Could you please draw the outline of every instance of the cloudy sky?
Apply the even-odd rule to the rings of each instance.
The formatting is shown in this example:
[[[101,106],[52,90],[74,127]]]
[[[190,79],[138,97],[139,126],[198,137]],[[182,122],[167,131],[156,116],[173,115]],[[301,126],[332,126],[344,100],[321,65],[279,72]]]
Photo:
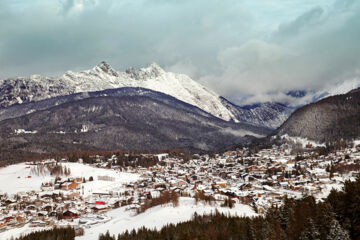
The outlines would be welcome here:
[[[104,60],[111,64],[116,70],[124,70],[130,66],[142,67],[155,61],[167,70],[184,73],[225,96],[238,101],[245,97],[253,96],[257,100],[278,92],[297,89],[318,89],[324,86],[360,76],[360,2],[355,0],[175,0],[0,0],[0,78],[38,74],[57,76],[70,69],[76,71],[90,68]]]

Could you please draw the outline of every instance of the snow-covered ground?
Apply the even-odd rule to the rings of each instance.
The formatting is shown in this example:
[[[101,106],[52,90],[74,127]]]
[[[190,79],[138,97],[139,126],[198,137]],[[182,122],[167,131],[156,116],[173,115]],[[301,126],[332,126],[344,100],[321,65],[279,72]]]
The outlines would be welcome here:
[[[189,220],[193,217],[194,213],[201,215],[213,213],[217,210],[221,213],[228,214],[235,216],[258,216],[248,205],[236,204],[233,209],[216,206],[205,205],[201,203],[195,204],[195,199],[182,197],[179,200],[179,206],[174,208],[172,204],[168,204],[151,208],[141,214],[137,215],[132,211],[126,210],[127,206],[112,210],[105,214],[112,220],[94,225],[89,228],[85,228],[85,232],[84,236],[76,237],[76,240],[97,240],[100,233],[105,233],[109,230],[112,235],[122,233],[127,230],[138,229],[144,226],[153,229],[160,229],[164,226],[171,223],[175,224]],[[49,228],[43,228],[39,227],[35,228],[29,226],[28,224],[20,228],[16,228],[0,233],[0,240],[7,240],[12,237],[14,238],[31,233],[31,232],[43,230]],[[76,224],[78,220],[74,220],[74,224]]]
[[[69,177],[82,177],[87,180],[91,175],[95,181],[90,182],[88,181],[82,185],[84,188],[84,195],[86,196],[96,191],[104,191],[117,190],[122,184],[135,181],[139,179],[139,175],[130,173],[116,171],[111,169],[106,169],[98,168],[78,163],[64,163],[63,165],[70,169],[71,173]],[[24,163],[13,165],[4,168],[0,168],[0,192],[11,194],[14,194],[20,192],[35,191],[39,191],[42,183],[46,182],[53,181],[55,177],[48,174],[38,176],[32,173],[31,168],[34,166],[29,166]],[[114,181],[108,181],[98,180],[98,176],[108,176],[114,179]]]
[[[122,207],[108,212],[108,216],[112,219],[106,223],[97,225],[85,230],[84,236],[75,238],[78,240],[97,240],[100,233],[105,233],[108,229],[111,235],[125,232],[127,230],[138,229],[144,226],[148,228],[155,229],[153,228],[159,229],[168,224],[172,223],[174,224],[190,220],[195,212],[200,215],[213,213],[217,210],[222,213],[227,214],[241,216],[256,216],[257,214],[247,205],[237,204],[232,209],[215,206],[205,205],[201,203],[195,204],[195,200],[192,198],[187,198],[181,197],[179,200],[179,207],[174,207],[170,204],[154,207],[141,214],[137,215],[130,211],[125,211],[126,207]]]
[[[85,197],[94,192],[111,191],[121,190],[123,184],[133,182],[139,180],[140,176],[137,174],[130,173],[117,171],[110,169],[97,168],[82,164],[78,163],[67,163],[63,165],[71,169],[71,175],[75,177],[83,177],[87,180],[92,176],[95,181],[87,181],[81,185],[84,187],[84,195]],[[107,176],[113,179],[115,181],[108,181],[100,180],[97,178],[102,176]]]
[[[306,139],[308,138],[294,137],[290,136],[287,134],[281,136],[282,139],[287,139],[285,140],[291,141],[295,143],[300,143],[304,149],[305,148],[307,144],[311,144],[314,147],[325,147],[325,145],[324,143],[320,143],[310,140]]]
[[[48,175],[46,176],[35,176],[31,174],[31,167],[26,165],[24,163],[8,166],[4,168],[0,168],[0,192],[11,194],[14,194],[18,192],[23,192],[35,190],[40,190],[41,183],[50,181],[54,178]],[[31,176],[31,178],[28,177]]]
[[[0,232],[0,239],[3,240],[8,240],[18,238],[18,237],[27,235],[33,232],[50,229],[52,228],[50,227],[45,228],[41,227],[30,227],[30,224],[26,224],[26,225],[20,228],[15,228],[2,232]]]
[[[327,197],[333,189],[336,190],[341,191],[345,185],[341,182],[345,182],[347,180],[353,181],[357,180],[355,178],[348,175],[344,175],[346,176],[338,177],[334,177],[332,178],[337,180],[337,183],[333,183],[329,184],[329,183],[321,185],[322,191],[317,194],[314,195],[315,198],[319,200],[320,200]]]

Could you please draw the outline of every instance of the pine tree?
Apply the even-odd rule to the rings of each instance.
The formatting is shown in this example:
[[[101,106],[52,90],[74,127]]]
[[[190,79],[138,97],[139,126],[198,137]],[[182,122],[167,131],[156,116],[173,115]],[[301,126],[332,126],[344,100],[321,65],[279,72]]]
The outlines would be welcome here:
[[[330,230],[328,234],[326,239],[329,240],[350,240],[350,238],[348,232],[342,228],[342,227],[337,220],[334,219],[331,223],[330,228]]]
[[[299,240],[320,240],[320,235],[319,231],[314,223],[312,219],[308,219],[310,220],[306,223],[305,228],[302,232],[300,236]]]
[[[321,240],[322,239],[326,239],[326,237],[329,231],[330,231],[330,227],[331,227],[329,223],[330,223],[335,219],[335,215],[333,211],[332,207],[329,203],[325,202],[321,202],[319,203],[318,203],[316,211],[316,216],[315,220],[317,224],[319,231]]]

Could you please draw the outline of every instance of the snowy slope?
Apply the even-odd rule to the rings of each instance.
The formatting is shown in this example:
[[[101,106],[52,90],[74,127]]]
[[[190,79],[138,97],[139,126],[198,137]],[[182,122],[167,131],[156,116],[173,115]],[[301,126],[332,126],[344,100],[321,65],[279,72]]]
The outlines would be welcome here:
[[[215,206],[204,205],[200,203],[197,206],[194,199],[181,197],[179,200],[179,207],[174,207],[170,204],[154,207],[139,215],[135,215],[129,211],[125,211],[126,207],[124,207],[110,211],[107,215],[113,219],[104,224],[94,226],[89,229],[85,229],[85,235],[75,239],[80,240],[97,240],[100,233],[105,233],[108,229],[111,235],[125,232],[127,230],[138,229],[144,226],[152,229],[154,228],[159,229],[164,226],[171,223],[175,224],[181,222],[187,221],[191,219],[195,212],[200,215],[213,213],[217,210],[222,213],[227,214],[241,216],[256,216],[257,214],[248,205],[236,204],[234,208],[232,209]]]
[[[85,228],[85,235],[76,238],[76,240],[97,240],[100,233],[105,233],[108,229],[112,236],[126,231],[126,230],[130,231],[133,229],[138,229],[144,226],[148,228],[154,228],[159,229],[164,226],[171,223],[174,224],[190,220],[195,213],[201,215],[214,213],[216,210],[221,213],[240,216],[249,216],[247,217],[257,216],[253,209],[247,205],[239,204],[235,204],[235,207],[231,209],[218,206],[219,205],[212,206],[199,203],[196,206],[194,198],[189,198],[181,197],[179,200],[179,207],[174,207],[170,204],[163,205],[154,207],[139,215],[135,215],[133,211],[126,210],[127,206],[116,209],[110,211],[106,214],[112,219],[110,221],[103,223],[94,225],[89,228]],[[28,224],[23,227],[16,228],[0,233],[0,239],[6,240],[28,234],[34,231],[42,230],[47,228],[31,228]],[[75,225],[78,222],[74,222]]]
[[[36,176],[36,177],[31,174],[31,170],[30,166],[25,165],[25,163],[20,163],[22,164],[11,165],[4,168],[0,168],[0,192],[4,193],[13,194],[20,192],[25,192],[35,190],[37,191],[40,190],[41,184],[44,182],[49,182],[55,178],[49,175],[43,176]],[[29,175],[32,178],[28,178]]]
[[[21,78],[7,79],[0,82],[0,107],[6,107],[15,104],[20,104],[24,102],[35,101],[61,95],[67,95],[73,93],[95,91],[124,87],[139,87],[146,88],[164,93],[197,107],[215,116],[227,121],[232,120],[237,121],[233,114],[222,104],[219,95],[196,82],[184,74],[166,72],[156,64],[152,64],[148,67],[137,70],[131,68],[123,72],[118,72],[105,62],[102,62],[92,69],[80,72],[75,72],[69,71],[59,78],[50,78],[34,75],[28,78]]]
[[[88,179],[91,175],[95,181],[90,182],[88,181],[83,184],[84,188],[84,195],[86,196],[95,191],[106,191],[115,190],[123,184],[136,181],[139,179],[139,175],[125,172],[120,172],[110,169],[95,168],[91,166],[78,163],[63,163],[63,165],[70,169],[71,173],[70,177],[82,177]],[[54,181],[56,176],[51,176],[48,173],[40,176],[34,174],[31,170],[31,166],[29,166],[24,163],[12,165],[0,169],[0,192],[11,194],[15,194],[19,192],[40,191],[41,184],[45,182]],[[113,182],[98,180],[98,176],[107,176],[115,178]],[[31,175],[31,179],[27,177]]]
[[[3,240],[13,240],[14,238],[18,238],[21,236],[25,236],[33,232],[46,230],[50,230],[52,228],[50,227],[30,227],[30,224],[27,224],[20,228],[14,228],[1,232],[0,233],[0,239]]]

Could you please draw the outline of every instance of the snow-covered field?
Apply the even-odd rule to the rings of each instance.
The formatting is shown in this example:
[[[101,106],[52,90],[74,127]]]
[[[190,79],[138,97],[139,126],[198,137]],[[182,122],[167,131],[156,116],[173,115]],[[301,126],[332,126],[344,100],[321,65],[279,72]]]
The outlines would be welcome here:
[[[309,140],[306,138],[296,137],[292,137],[287,134],[281,136],[281,139],[285,139],[289,141],[291,141],[295,143],[300,143],[304,149],[305,148],[307,144],[311,144],[314,147],[325,147],[325,145],[324,143],[320,143],[310,140]]]
[[[110,169],[97,168],[79,163],[63,163],[62,165],[67,167],[71,173],[68,177],[81,177],[86,179],[87,181],[81,185],[84,187],[84,196],[90,195],[94,192],[113,191],[119,190],[124,185],[122,184],[133,182],[139,179],[140,175],[125,172],[121,172]],[[15,194],[20,192],[41,191],[41,183],[54,181],[55,176],[52,176],[47,172],[41,175],[37,175],[31,170],[35,166],[30,166],[23,163],[9,166],[0,169],[0,192],[10,194]],[[34,231],[41,230],[45,228],[37,228],[31,227],[27,224],[20,228],[14,228],[0,233],[0,240],[10,239],[12,237],[18,237],[21,235],[25,235]],[[97,179],[102,176],[106,176],[113,179],[113,181],[107,181],[99,180]],[[88,180],[92,176],[95,181],[88,181]]]
[[[125,172],[119,172],[114,170],[108,169],[97,168],[78,163],[64,163],[63,165],[70,169],[71,173],[69,177],[83,177],[88,180],[91,175],[95,181],[91,182],[87,181],[84,185],[84,194],[85,196],[95,191],[102,191],[117,190],[122,184],[135,181],[139,179],[139,175]],[[31,173],[31,166],[27,166],[24,162],[19,164],[13,165],[4,168],[0,168],[0,192],[11,194],[14,194],[18,192],[35,191],[39,191],[42,183],[46,182],[53,181],[55,177],[48,174],[38,176]],[[112,177],[115,181],[106,181],[98,180],[98,176],[107,176]]]
[[[46,228],[40,227],[30,227],[30,224],[26,224],[26,225],[20,228],[15,228],[2,232],[0,232],[0,239],[3,240],[8,240],[18,238],[18,237],[27,235],[33,232],[49,229],[51,229],[51,227]]]
[[[31,174],[31,170],[30,166],[25,165],[25,163],[18,164],[9,166],[4,168],[0,168],[0,192],[11,194],[14,194],[18,192],[23,192],[35,190],[40,190],[41,183],[49,181],[54,178],[48,175],[46,176],[34,176]],[[27,177],[31,176],[31,178]]]
[[[241,216],[255,216],[257,215],[249,205],[237,204],[232,209],[215,206],[205,205],[201,203],[195,204],[195,200],[192,198],[187,198],[181,197],[179,200],[179,207],[174,207],[170,204],[154,207],[141,214],[137,215],[130,211],[125,211],[126,207],[122,207],[118,209],[112,210],[106,214],[112,219],[106,223],[97,225],[85,230],[84,236],[75,238],[78,240],[97,240],[100,233],[105,233],[108,229],[111,235],[125,232],[127,230],[138,229],[144,226],[148,228],[155,229],[153,228],[159,229],[168,224],[172,223],[174,224],[190,220],[195,212],[200,215],[209,214],[217,210],[222,213],[227,214]]]
[[[111,220],[105,223],[94,225],[90,228],[85,228],[85,232],[84,236],[76,237],[76,240],[97,240],[100,233],[105,233],[109,230],[110,233],[116,235],[124,232],[127,230],[138,229],[144,226],[148,228],[155,229],[153,228],[159,229],[168,224],[172,223],[174,224],[190,220],[195,213],[201,215],[213,213],[217,210],[221,213],[240,216],[256,216],[257,214],[247,205],[239,204],[235,204],[235,207],[231,209],[215,206],[205,205],[201,203],[195,204],[195,199],[182,197],[179,200],[179,207],[173,207],[172,204],[168,204],[151,208],[141,214],[137,215],[132,211],[126,210],[127,206],[109,211],[107,215]],[[28,234],[32,232],[42,230],[47,228],[32,228],[28,224],[23,227],[16,228],[0,233],[0,240],[6,240],[12,237],[16,238],[17,237]],[[77,220],[73,223],[76,224]]]
[[[67,163],[63,165],[71,169],[71,175],[75,177],[85,177],[85,179],[89,179],[92,176],[94,180],[93,182],[88,181],[82,184],[84,188],[84,195],[85,197],[94,192],[110,191],[114,191],[122,189],[122,184],[133,182],[138,180],[141,177],[137,174],[130,173],[117,171],[110,169],[97,168],[77,163]],[[114,179],[114,181],[108,181],[98,180],[98,177],[102,176],[106,176],[110,177]]]
[[[348,175],[344,175],[341,177],[334,177],[332,178],[337,180],[337,183],[333,183],[329,184],[329,183],[321,185],[322,191],[317,194],[314,195],[315,198],[319,200],[320,200],[327,197],[333,189],[336,190],[341,191],[345,185],[341,182],[345,182],[346,180],[355,181],[357,180],[355,178]]]

